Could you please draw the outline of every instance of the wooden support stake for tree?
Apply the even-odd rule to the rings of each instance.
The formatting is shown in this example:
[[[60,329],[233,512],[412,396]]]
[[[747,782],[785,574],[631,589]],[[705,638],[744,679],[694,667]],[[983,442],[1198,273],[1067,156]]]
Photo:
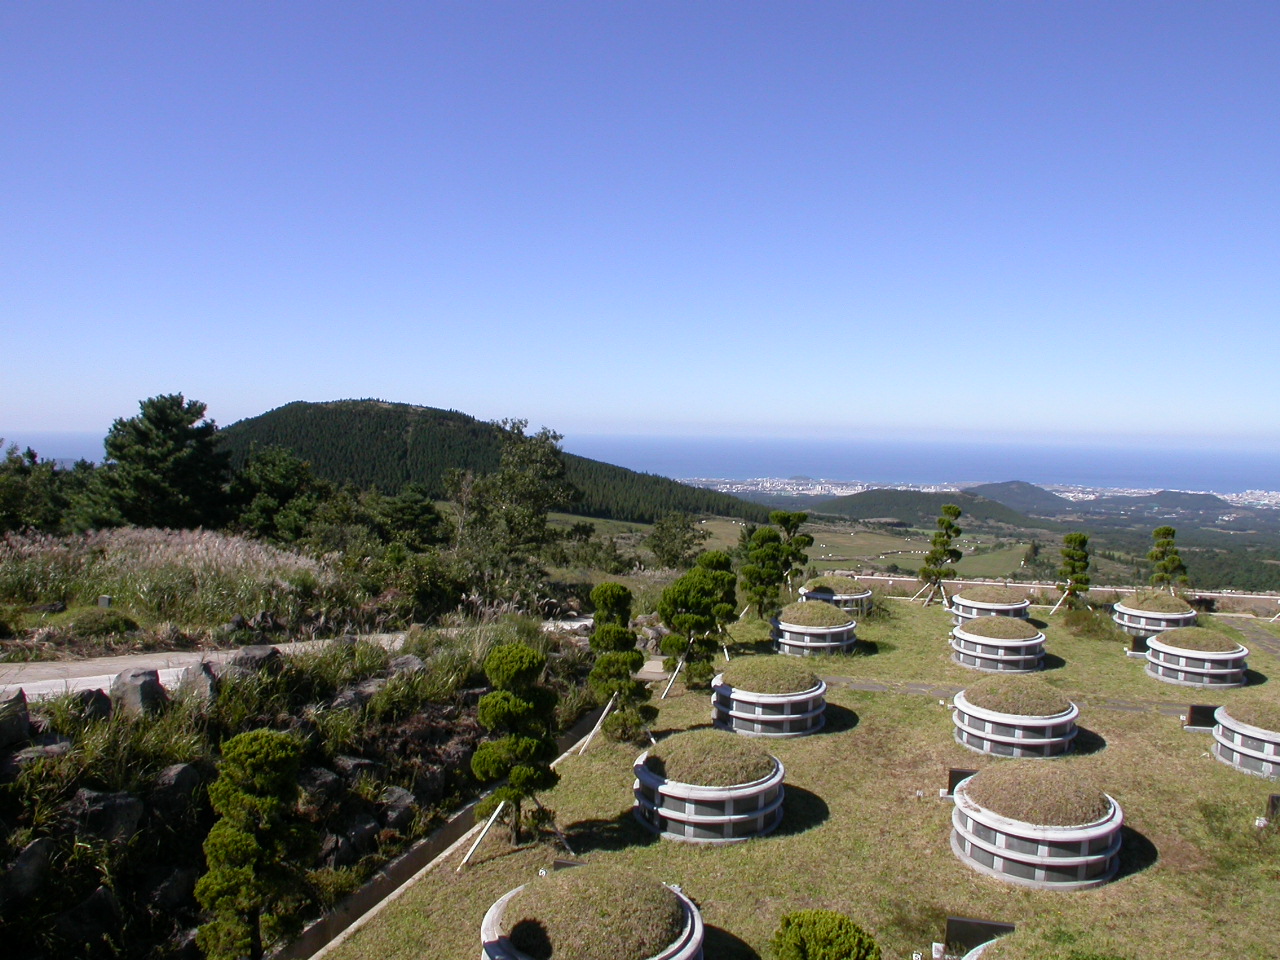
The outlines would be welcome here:
[[[551,828],[567,852],[572,856],[576,856],[576,854],[572,849],[568,842],[567,838],[552,819],[551,822]],[[529,797],[540,810],[546,810],[534,794]]]
[[[942,596],[942,601],[945,607],[948,603],[948,598],[945,589],[945,584],[940,580],[938,586]]]
[[[913,602],[921,596],[926,590],[931,588],[931,584],[927,582],[917,591],[917,593],[911,597],[911,602]]]
[[[611,697],[600,717],[584,741],[582,747],[578,750],[578,755],[583,755],[594,737],[601,727],[604,720],[610,712],[617,697],[616,691]]]
[[[499,803],[480,834],[469,849],[455,872],[461,872],[462,867],[466,865],[478,847],[494,824],[506,805],[506,800],[498,802]]]
[[[677,676],[680,670],[684,665],[687,654],[682,656],[675,669],[665,689],[660,698],[661,699],[665,699],[674,683]]]
[[[726,644],[722,644],[722,648],[725,654],[726,662],[728,662],[731,658]]]
[[[1067,588],[1064,588],[1063,594],[1051,610],[1049,615],[1051,616],[1055,614],[1059,608],[1069,595]]]

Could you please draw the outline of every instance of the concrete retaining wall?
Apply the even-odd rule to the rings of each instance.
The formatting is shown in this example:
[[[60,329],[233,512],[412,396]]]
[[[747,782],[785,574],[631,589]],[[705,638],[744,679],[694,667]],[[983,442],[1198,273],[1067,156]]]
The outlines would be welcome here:
[[[792,624],[774,618],[773,624],[773,636],[778,653],[803,656],[847,652],[853,648],[857,641],[856,632],[856,621],[850,621],[846,624],[832,627],[814,627]]]
[[[1029,614],[1030,601],[1026,599],[1012,603],[995,603],[965,599],[962,594],[954,594],[951,599],[950,609],[954,626],[960,626],[968,620],[985,616],[1001,616],[1023,618],[1028,618]]]
[[[753,782],[725,787],[703,786],[668,780],[645,766],[647,751],[635,761],[633,789],[635,800],[633,814],[640,823],[665,838],[696,843],[719,844],[738,842],[771,833],[781,821],[785,771],[781,762],[774,758],[775,768],[771,774]]]
[[[507,893],[491,906],[482,919],[480,960],[533,960],[529,955],[515,948],[502,933],[502,920],[507,904],[527,885],[522,885]],[[647,960],[703,960],[704,925],[699,909],[679,888],[670,887],[680,900],[685,914],[685,924],[679,938]]]
[[[1215,742],[1213,748],[1214,755],[1220,760],[1244,772],[1273,779],[1280,779],[1280,732],[1268,730],[1247,724],[1230,716],[1225,707],[1218,707],[1214,714],[1215,724],[1212,732]]]
[[[952,629],[950,644],[953,650],[953,660],[961,665],[986,672],[1005,672],[1024,673],[1038,671],[1041,667],[1044,655],[1044,634],[1037,632],[1035,637],[1028,639],[1001,639],[980,636],[966,632],[961,624]]]
[[[1118,602],[1113,605],[1113,621],[1126,633],[1132,636],[1148,638],[1172,629],[1196,625],[1197,614],[1194,610],[1178,613],[1163,613],[1133,609]]]
[[[821,730],[825,723],[825,701],[826,683],[820,680],[816,686],[800,692],[779,694],[757,693],[733,687],[725,682],[721,673],[712,680],[713,724],[718,728],[747,736],[788,737],[807,735]]]
[[[976,752],[1008,757],[1052,757],[1068,752],[1077,733],[1076,721],[1080,710],[1073,704],[1063,713],[1043,717],[1008,714],[983,708],[970,702],[962,691],[954,697],[953,721],[956,727],[954,735],[957,742]]]
[[[1168,683],[1197,687],[1238,687],[1246,684],[1245,672],[1248,649],[1242,646],[1233,651],[1222,652],[1191,650],[1162,643],[1154,636],[1147,640],[1147,664],[1146,671],[1149,675]]]
[[[873,592],[869,588],[859,593],[849,594],[842,594],[836,593],[829,588],[820,587],[811,589],[800,587],[799,594],[801,601],[822,601],[859,615],[863,615],[868,611]]]
[[[1118,870],[1123,816],[1119,805],[1109,796],[1110,808],[1105,816],[1091,824],[1069,827],[1040,826],[1002,817],[970,800],[966,787],[973,781],[971,776],[956,787],[951,846],[956,856],[974,870],[1010,883],[1044,890],[1077,890],[1099,886],[1111,880]]]

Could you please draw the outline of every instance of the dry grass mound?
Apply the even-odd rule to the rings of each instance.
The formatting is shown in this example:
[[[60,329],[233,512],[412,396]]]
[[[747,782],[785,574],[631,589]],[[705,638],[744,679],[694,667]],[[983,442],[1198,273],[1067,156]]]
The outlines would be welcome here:
[[[793,658],[777,655],[762,655],[736,658],[729,663],[723,672],[723,681],[736,688],[754,693],[769,694],[796,693],[812,689],[820,682],[818,676]]]
[[[1005,604],[1017,604],[1026,599],[1022,593],[1008,588],[990,585],[979,585],[977,586],[968,586],[954,596],[960,599],[984,603]]]
[[[993,616],[973,618],[957,628],[970,635],[992,639],[1031,640],[1040,634],[1039,630],[1027,620],[1019,617]]]
[[[772,773],[775,768],[775,760],[749,740],[730,733],[712,729],[700,729],[671,736],[652,748],[645,766],[669,780],[704,786],[726,787],[756,781]]]
[[[989,677],[972,684],[964,690],[964,696],[970,703],[986,709],[1008,714],[1036,717],[1047,717],[1063,713],[1071,707],[1070,701],[1055,688],[1042,679],[1026,676],[1011,675]]]
[[[833,627],[842,626],[853,622],[847,612],[825,601],[795,602],[783,608],[778,617],[779,621],[799,626],[818,627]]]
[[[828,591],[838,595],[854,595],[867,592],[869,588],[858,580],[849,577],[829,575],[815,578],[810,580],[804,584],[803,588],[808,591]]]
[[[1234,719],[1246,724],[1270,731],[1280,733],[1280,703],[1269,701],[1242,701],[1228,706],[1226,712]]]
[[[983,807],[1006,818],[1041,826],[1077,826],[1092,823],[1103,817],[1110,808],[1108,799],[1091,777],[1067,761],[1041,762],[1020,761],[986,768],[969,781],[966,791],[970,798]]]
[[[1208,652],[1230,652],[1240,649],[1240,644],[1225,635],[1209,629],[1200,627],[1182,627],[1160,633],[1154,639],[1161,643],[1181,649]]]
[[[1143,591],[1121,599],[1120,604],[1130,609],[1158,613],[1187,613],[1193,610],[1190,604],[1181,598],[1168,593],[1156,591]]]
[[[501,928],[515,947],[538,960],[615,960],[644,960],[657,954],[679,936],[685,923],[682,904],[673,891],[636,870],[591,865],[555,872],[532,881],[506,905]]]

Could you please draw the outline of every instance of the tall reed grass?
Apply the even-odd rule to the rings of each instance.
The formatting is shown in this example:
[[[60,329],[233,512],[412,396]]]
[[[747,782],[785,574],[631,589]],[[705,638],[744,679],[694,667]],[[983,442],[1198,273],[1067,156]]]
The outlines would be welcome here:
[[[226,621],[237,614],[249,615],[267,609],[288,623],[317,620],[336,624],[351,616],[369,597],[340,573],[335,562],[289,552],[253,540],[207,531],[175,531],[159,529],[123,528],[62,537],[31,533],[8,533],[0,541],[0,602],[33,604],[42,602],[91,603],[98,595],[110,595],[136,615],[192,626],[209,626]]]

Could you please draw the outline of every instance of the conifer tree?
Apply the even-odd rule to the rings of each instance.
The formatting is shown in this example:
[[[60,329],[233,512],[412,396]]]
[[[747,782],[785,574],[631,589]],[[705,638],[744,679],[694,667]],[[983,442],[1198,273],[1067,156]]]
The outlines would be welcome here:
[[[735,614],[736,576],[731,572],[729,555],[719,551],[709,551],[701,555],[693,568],[666,588],[659,601],[658,610],[663,622],[674,632],[663,639],[660,649],[666,655],[665,668],[673,671],[682,656],[686,662],[686,684],[691,687],[707,686],[713,674],[712,662],[718,645],[718,635]]]
[[[1072,602],[1089,587],[1091,580],[1089,573],[1090,566],[1089,539],[1088,534],[1081,532],[1073,532],[1065,535],[1060,553],[1063,559],[1063,564],[1058,573],[1066,582],[1065,593],[1068,601]]]
[[[931,547],[918,574],[919,579],[929,587],[923,603],[928,605],[944,579],[955,577],[956,571],[953,564],[960,560],[962,553],[953,546],[953,540],[963,532],[954,522],[961,516],[961,508],[953,504],[944,504],[937,522],[937,529],[931,540]]]
[[[637,636],[629,627],[632,598],[631,590],[621,584],[606,581],[594,588],[590,596],[596,609],[594,615],[595,627],[589,643],[597,658],[587,681],[596,697],[603,702],[616,697],[616,708],[605,721],[603,728],[607,736],[616,740],[632,740],[637,738],[656,715],[656,710],[645,702],[652,697],[648,687],[633,676],[645,662],[644,654],[636,649]]]
[[[1174,593],[1174,584],[1184,584],[1188,582],[1187,569],[1181,558],[1175,542],[1176,534],[1175,528],[1166,525],[1156,528],[1153,532],[1154,545],[1147,558],[1153,563],[1154,567],[1150,582],[1152,586],[1167,586],[1170,592]]]

